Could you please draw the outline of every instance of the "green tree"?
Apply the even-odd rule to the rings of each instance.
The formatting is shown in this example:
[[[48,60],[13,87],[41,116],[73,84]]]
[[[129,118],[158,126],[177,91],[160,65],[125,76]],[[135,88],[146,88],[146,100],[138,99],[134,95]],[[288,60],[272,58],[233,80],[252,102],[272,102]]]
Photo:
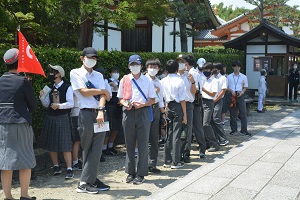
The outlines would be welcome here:
[[[186,3],[185,4],[183,0],[175,0],[172,2],[170,2],[170,6],[172,11],[174,12],[174,16],[177,21],[178,19],[179,25],[179,32],[173,32],[170,34],[174,34],[179,36],[180,37],[181,45],[181,52],[187,52],[188,50],[187,38],[196,34],[196,30],[199,30],[200,26],[201,23],[205,23],[208,18],[207,12],[204,4],[199,2],[195,3]],[[190,24],[192,28],[193,29],[189,30],[186,28],[187,24]]]
[[[289,26],[292,31],[293,31],[293,35],[300,38],[300,13],[299,6],[297,5],[293,6],[284,6],[281,10],[281,11],[280,15],[282,20],[282,24],[285,26]]]
[[[216,6],[216,13],[218,16],[226,21],[229,21],[241,15],[242,14],[249,12],[250,10],[243,7],[242,8],[236,7],[234,9],[233,5],[225,6],[224,8],[224,4],[223,2],[217,5]]]

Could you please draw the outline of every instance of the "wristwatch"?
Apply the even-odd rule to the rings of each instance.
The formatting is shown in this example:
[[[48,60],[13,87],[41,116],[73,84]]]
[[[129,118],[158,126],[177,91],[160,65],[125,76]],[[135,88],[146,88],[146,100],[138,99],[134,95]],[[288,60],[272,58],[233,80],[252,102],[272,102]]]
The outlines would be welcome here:
[[[105,110],[105,106],[99,106],[98,109],[98,111],[104,111]]]

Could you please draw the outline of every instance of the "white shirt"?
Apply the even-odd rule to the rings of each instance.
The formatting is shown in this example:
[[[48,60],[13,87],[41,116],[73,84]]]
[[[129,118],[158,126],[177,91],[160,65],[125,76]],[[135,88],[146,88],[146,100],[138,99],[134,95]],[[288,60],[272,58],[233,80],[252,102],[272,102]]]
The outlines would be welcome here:
[[[163,95],[166,103],[168,103],[172,101],[176,101],[178,103],[185,100],[185,85],[183,80],[176,74],[169,74],[168,76],[161,80],[161,82],[163,89]]]
[[[115,85],[119,86],[119,80],[116,80],[112,78],[109,78],[110,82],[111,80]],[[117,90],[114,90],[114,88],[111,84],[111,91],[114,92],[118,92],[118,88]]]
[[[205,74],[204,76],[203,71],[200,71],[198,67],[195,69],[199,76],[198,77],[200,85],[200,92],[202,95],[202,87],[206,79]]]
[[[195,97],[196,96],[192,94],[191,91],[191,87],[192,85],[188,78],[188,75],[185,71],[182,75],[178,73],[179,77],[184,81],[185,87],[185,100],[186,102],[190,102],[192,103],[194,101]]]
[[[266,78],[265,76],[261,76],[258,83],[258,92],[259,94],[263,94],[264,98],[266,95],[267,88],[266,83]]]
[[[69,109],[74,107],[73,92],[72,88],[70,85],[68,89],[67,90],[66,97],[66,101],[67,102],[58,104],[59,106],[58,110],[59,109]],[[43,98],[39,97],[43,106],[45,107],[49,107],[50,103],[50,98],[48,94],[45,98],[46,99],[41,99]],[[57,90],[64,82],[63,79],[61,82],[56,85],[55,83],[54,86]]]
[[[227,79],[224,75],[223,77],[220,73],[216,76],[216,78],[218,82],[218,91],[216,96],[214,97],[217,97],[223,89],[227,89]],[[224,94],[222,97],[223,99]]]
[[[79,115],[80,107],[79,109],[80,102],[79,102],[77,97],[74,93],[73,95],[74,102],[74,106],[71,110],[70,115],[71,117],[75,117]]]
[[[248,87],[248,83],[247,78],[244,74],[240,73],[237,75],[236,75],[233,73],[232,73],[227,76],[228,82],[228,88],[232,90],[233,91],[243,92],[242,91],[243,87],[247,88]]]
[[[160,91],[157,93],[156,94],[155,103],[158,103],[159,107],[159,108],[163,108],[164,107],[163,96],[163,88],[161,84],[159,79],[156,76],[155,79],[152,79],[150,75],[147,73],[145,76],[149,78],[149,79],[153,84],[155,88],[159,88]]]
[[[108,90],[108,91],[110,95],[110,99],[112,96],[112,90],[110,85],[109,84],[107,79],[104,79],[105,85],[105,89]]]
[[[90,74],[83,66],[79,68],[71,70],[70,75],[71,84],[75,94],[77,96],[78,100],[80,103],[80,109],[85,108],[98,108],[99,106],[99,101],[98,101],[92,96],[84,96],[80,93],[79,89],[87,88],[86,83],[89,81],[94,85],[96,89],[105,89],[105,83],[102,74],[93,70]]]
[[[151,98],[155,98],[156,96],[155,89],[153,84],[145,75],[141,74],[139,78],[137,80],[135,79],[136,82],[146,96],[147,100],[144,98],[142,94],[137,87],[133,81],[132,82],[131,80],[132,89],[132,97],[130,101],[131,103],[136,102],[144,104],[145,103]],[[119,88],[117,96],[118,98],[122,98],[123,96],[122,97],[123,77],[120,82]],[[131,73],[130,75],[130,79],[132,80],[133,77]]]
[[[218,83],[217,79],[215,79],[213,75],[208,79],[206,77],[206,79],[203,86],[207,91],[212,92],[216,92],[217,94],[218,90]],[[202,93],[202,98],[214,100],[216,96],[216,95],[213,97],[209,96],[207,93],[203,92]]]

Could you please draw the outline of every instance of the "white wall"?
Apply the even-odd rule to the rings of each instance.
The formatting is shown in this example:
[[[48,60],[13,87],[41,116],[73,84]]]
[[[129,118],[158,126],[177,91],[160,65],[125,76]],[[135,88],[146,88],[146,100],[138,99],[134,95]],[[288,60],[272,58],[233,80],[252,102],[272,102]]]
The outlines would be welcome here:
[[[153,25],[152,28],[152,51],[155,52],[162,52],[162,33],[163,27],[160,27],[156,25]]]
[[[108,51],[115,50],[121,51],[121,31],[109,29],[108,32]],[[93,47],[97,50],[104,50],[104,36],[98,33],[95,33],[94,31],[92,46]],[[112,24],[108,24],[108,28],[109,27],[117,28],[116,25]]]
[[[92,46],[94,48],[97,50],[104,50],[104,38],[101,34],[100,36],[99,34],[94,32]]]
[[[246,73],[248,81],[248,89],[258,89],[258,80],[259,82],[260,73],[259,71],[255,71],[253,70],[254,64],[254,58],[252,57],[262,57],[266,55],[264,54],[259,54],[261,55],[255,54],[247,54],[246,57]]]
[[[165,31],[165,46],[164,48],[165,52],[173,52],[173,35],[170,35],[171,32],[173,32],[173,22],[166,22]]]
[[[287,46],[285,45],[268,45],[267,50],[268,48],[267,52],[270,53],[280,53],[285,54],[287,50]]]
[[[247,50],[247,54],[250,53],[263,53],[264,55],[265,51],[265,46],[263,45],[248,45],[246,46]]]

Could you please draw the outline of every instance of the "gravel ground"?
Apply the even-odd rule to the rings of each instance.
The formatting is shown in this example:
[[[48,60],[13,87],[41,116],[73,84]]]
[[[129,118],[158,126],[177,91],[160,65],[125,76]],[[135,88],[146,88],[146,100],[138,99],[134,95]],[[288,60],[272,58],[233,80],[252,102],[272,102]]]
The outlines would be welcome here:
[[[213,153],[208,153],[206,159],[199,160],[195,142],[192,147],[191,158],[192,163],[186,164],[183,168],[176,170],[166,169],[162,167],[163,163],[163,148],[160,149],[158,166],[162,171],[162,173],[158,175],[150,174],[146,178],[144,184],[139,185],[127,184],[125,181],[127,175],[124,171],[124,164],[125,160],[124,156],[125,150],[124,145],[118,145],[117,148],[120,154],[113,156],[106,156],[106,162],[101,163],[101,166],[99,170],[99,179],[111,186],[111,190],[94,195],[76,193],[75,189],[79,180],[80,172],[76,170],[74,179],[66,181],[63,174],[60,176],[52,177],[52,169],[48,168],[36,172],[37,178],[31,182],[30,191],[30,196],[35,196],[39,199],[50,200],[57,200],[62,199],[67,200],[78,199],[76,200],[87,199],[99,199],[103,200],[118,199],[142,199],[146,196],[148,196],[176,180],[186,175],[193,170],[207,164],[214,162],[214,158],[218,157],[221,158],[232,148],[238,148],[241,142],[251,139],[247,136],[232,136],[228,134],[230,131],[229,122],[224,127],[230,143],[225,147],[222,147],[220,151]],[[256,107],[253,107],[248,117],[248,131],[252,134],[256,134],[283,118],[287,115],[299,109],[298,107],[285,106],[279,105],[273,105],[271,106],[267,106],[267,113],[256,113]],[[20,191],[17,181],[13,186],[13,193],[15,197],[19,197]],[[65,173],[65,168],[63,168],[63,173]],[[0,195],[3,196],[2,190]]]

